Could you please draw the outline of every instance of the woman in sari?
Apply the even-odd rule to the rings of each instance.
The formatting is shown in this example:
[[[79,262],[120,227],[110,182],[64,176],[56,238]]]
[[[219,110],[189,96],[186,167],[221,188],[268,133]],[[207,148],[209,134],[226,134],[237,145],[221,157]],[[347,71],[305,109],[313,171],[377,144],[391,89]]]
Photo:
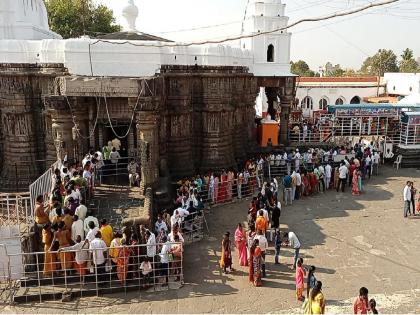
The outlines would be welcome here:
[[[232,198],[232,191],[234,183],[234,173],[231,171],[230,170],[227,174],[227,194],[226,198],[229,202]]]
[[[302,181],[302,194],[305,196],[309,196],[311,192],[311,188],[307,173],[306,170],[302,175],[301,177]]]
[[[303,308],[304,314],[325,314],[325,300],[324,296],[322,292],[322,282],[320,281],[316,281],[315,287],[311,289],[308,297],[305,301]]]
[[[44,261],[43,276],[50,276],[56,271],[60,269],[60,266],[58,258],[57,253],[52,253],[59,249],[59,243],[57,242],[53,245],[53,238],[50,224],[46,224],[43,228],[42,233],[42,241],[44,244]]]
[[[228,179],[227,175],[225,171],[224,170],[220,178],[220,186],[218,196],[218,202],[221,203],[225,202],[227,197],[227,187],[228,182],[227,179]]]
[[[171,252],[173,256],[173,259],[172,266],[171,270],[174,275],[176,275],[176,281],[180,281],[184,280],[182,279],[181,278],[183,274],[182,269],[182,264],[183,248],[179,235],[174,235],[174,240],[176,244],[171,245]]]
[[[65,229],[65,225],[64,221],[61,221],[58,225],[58,229],[55,233],[55,240],[59,242],[59,249],[65,248],[70,246],[71,237],[71,233],[70,231]],[[61,269],[64,270],[72,269],[74,261],[74,253],[70,252],[62,251],[59,253],[59,257],[61,264]]]
[[[352,178],[352,195],[360,195],[360,191],[359,184],[360,173],[359,168],[356,168],[353,173]]]
[[[246,235],[241,223],[238,223],[237,228],[235,232],[235,245],[238,250],[239,264],[241,266],[246,266],[247,264],[247,248],[246,243],[247,245],[246,239]]]
[[[219,178],[216,174],[216,176],[214,176],[214,194],[213,201],[217,203],[218,201],[219,203]]]
[[[255,240],[253,246],[255,248],[253,251],[253,268],[254,286],[258,287],[262,286],[262,280],[261,282],[262,274],[262,267],[263,263],[262,252],[259,246],[258,245],[258,240]]]
[[[249,241],[249,238],[248,240],[248,244],[251,243],[249,246],[248,258],[249,270],[249,282],[254,283],[254,268],[253,259],[255,252],[256,247],[258,244],[258,239]]]
[[[220,266],[223,270],[224,273],[228,273],[228,271],[233,271],[232,264],[231,247],[229,238],[230,234],[229,232],[226,232],[223,237],[222,244],[222,253],[220,262]]]
[[[118,248],[117,269],[117,276],[118,278],[121,282],[123,285],[125,282],[127,277],[128,267],[130,256],[132,252],[131,248],[126,247],[126,241],[125,239],[121,239],[121,247]]]

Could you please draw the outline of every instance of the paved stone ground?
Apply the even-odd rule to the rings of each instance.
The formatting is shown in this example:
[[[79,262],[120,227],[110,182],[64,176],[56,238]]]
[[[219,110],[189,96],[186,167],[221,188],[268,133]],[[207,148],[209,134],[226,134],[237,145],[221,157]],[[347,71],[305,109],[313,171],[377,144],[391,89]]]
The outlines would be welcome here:
[[[327,313],[351,313],[351,301],[361,285],[369,288],[370,296],[377,300],[379,311],[383,313],[411,313],[420,312],[420,254],[418,250],[420,242],[420,216],[404,219],[402,207],[402,191],[405,181],[410,178],[417,182],[420,177],[420,172],[410,169],[395,170],[383,168],[380,176],[372,178],[366,185],[366,194],[354,198],[349,191],[343,194],[332,191],[299,201],[292,206],[284,207],[281,219],[283,232],[290,228],[297,233],[302,243],[302,255],[306,264],[317,266],[316,277],[324,283],[324,291],[327,301]],[[3,312],[62,313],[72,312],[107,313],[113,312],[136,313],[298,313],[301,305],[295,301],[294,273],[287,268],[292,262],[292,250],[282,249],[281,266],[274,266],[273,251],[268,257],[268,278],[263,281],[263,287],[257,289],[247,282],[247,268],[239,268],[233,275],[223,275],[218,267],[220,252],[220,238],[224,231],[229,230],[233,233],[237,221],[245,221],[248,201],[243,202],[214,208],[207,219],[211,231],[208,238],[187,248],[185,269],[186,285],[178,291],[151,293],[133,293],[113,297],[85,298],[68,303],[52,302],[4,307]],[[234,262],[238,261],[234,252]]]

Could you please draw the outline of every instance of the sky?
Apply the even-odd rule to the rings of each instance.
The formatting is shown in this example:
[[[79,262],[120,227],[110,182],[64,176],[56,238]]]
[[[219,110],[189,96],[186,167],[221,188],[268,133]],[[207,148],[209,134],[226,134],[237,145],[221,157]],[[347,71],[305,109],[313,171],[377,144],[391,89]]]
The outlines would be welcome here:
[[[314,71],[328,62],[340,65],[344,68],[359,69],[364,60],[369,56],[374,54],[381,48],[393,50],[399,56],[406,47],[413,49],[415,58],[420,57],[420,0],[399,0],[399,2],[379,8],[374,8],[354,15],[321,22],[305,23],[289,30],[292,34],[291,57],[292,61],[305,60]],[[139,17],[137,21],[137,30],[178,41],[189,42],[208,39],[219,39],[241,34],[241,23],[248,0],[133,0],[139,8]],[[379,2],[383,0],[282,0],[286,5],[286,15],[290,18],[289,23],[308,17],[318,17],[340,11],[347,10],[366,5],[371,2]],[[122,8],[127,4],[127,0],[95,0],[106,5],[113,10],[119,24],[125,26],[125,19],[121,16]]]

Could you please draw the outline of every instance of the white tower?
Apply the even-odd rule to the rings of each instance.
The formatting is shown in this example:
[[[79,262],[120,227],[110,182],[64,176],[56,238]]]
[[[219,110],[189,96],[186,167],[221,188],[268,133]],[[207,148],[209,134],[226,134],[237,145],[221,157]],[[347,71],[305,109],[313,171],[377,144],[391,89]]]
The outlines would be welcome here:
[[[32,40],[60,38],[62,37],[49,30],[47,11],[43,0],[0,0],[0,39],[9,39]]]
[[[254,64],[253,73],[257,76],[291,76],[290,71],[290,46],[291,34],[284,30],[246,39],[241,42],[243,49],[253,50],[254,56]],[[280,28],[286,27],[288,23],[288,17],[284,15],[285,11],[285,4],[281,4],[281,0],[250,0],[243,28],[243,35],[256,34],[274,30]]]

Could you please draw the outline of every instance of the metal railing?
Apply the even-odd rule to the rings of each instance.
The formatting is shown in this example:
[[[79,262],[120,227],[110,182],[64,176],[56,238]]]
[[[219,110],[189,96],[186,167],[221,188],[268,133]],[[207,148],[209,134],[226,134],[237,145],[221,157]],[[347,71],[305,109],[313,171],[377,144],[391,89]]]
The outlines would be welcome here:
[[[407,146],[410,145],[420,145],[420,125],[416,125],[404,123],[402,123],[401,126],[401,130],[400,135],[399,144]]]
[[[109,160],[104,161],[106,164],[99,169],[94,170],[96,180],[101,184],[105,183],[108,184],[114,184],[130,186],[129,176],[128,165],[132,158],[134,159],[138,165],[137,172],[139,175],[141,174],[140,169],[139,157],[132,156],[134,157],[124,157],[117,159],[116,164]]]
[[[223,204],[235,201],[241,199],[249,197],[254,195],[254,194],[262,184],[264,177],[262,173],[258,175],[253,175],[246,179],[244,178],[240,180],[238,178],[234,178],[230,181],[222,181],[218,183],[216,189],[216,186],[211,188],[208,184],[202,186],[200,190],[197,189],[198,193],[198,198],[202,207],[205,205],[212,205]],[[188,188],[191,189],[191,186]]]
[[[75,250],[64,247],[56,251],[39,252],[12,254],[5,252],[9,261],[20,261],[20,264],[7,263],[0,267],[0,283],[4,288],[7,284],[17,280],[17,286],[13,286],[13,294],[6,294],[8,301],[2,301],[7,303],[52,300],[60,300],[69,293],[72,297],[97,296],[108,293],[148,290],[161,291],[161,290],[178,289],[183,283],[183,243],[168,243],[163,244],[147,245],[130,245],[104,249],[105,261],[102,265],[94,265],[101,258],[98,249],[89,249]],[[142,263],[147,259],[150,263],[151,269],[147,274]],[[177,255],[174,250],[176,246],[180,248],[181,255]],[[157,255],[152,255],[151,245],[155,247]],[[166,249],[164,253],[160,254],[162,247]],[[163,256],[168,263],[161,261]]]
[[[33,209],[35,208],[36,200],[37,196],[41,195],[44,196],[49,194],[52,192],[54,183],[53,178],[54,170],[61,167],[61,161],[58,160],[43,174],[30,185],[29,188],[31,207]]]
[[[32,212],[30,196],[29,193],[15,194],[5,193],[0,195],[0,226],[19,226],[22,224],[31,225],[34,221],[33,212]]]

